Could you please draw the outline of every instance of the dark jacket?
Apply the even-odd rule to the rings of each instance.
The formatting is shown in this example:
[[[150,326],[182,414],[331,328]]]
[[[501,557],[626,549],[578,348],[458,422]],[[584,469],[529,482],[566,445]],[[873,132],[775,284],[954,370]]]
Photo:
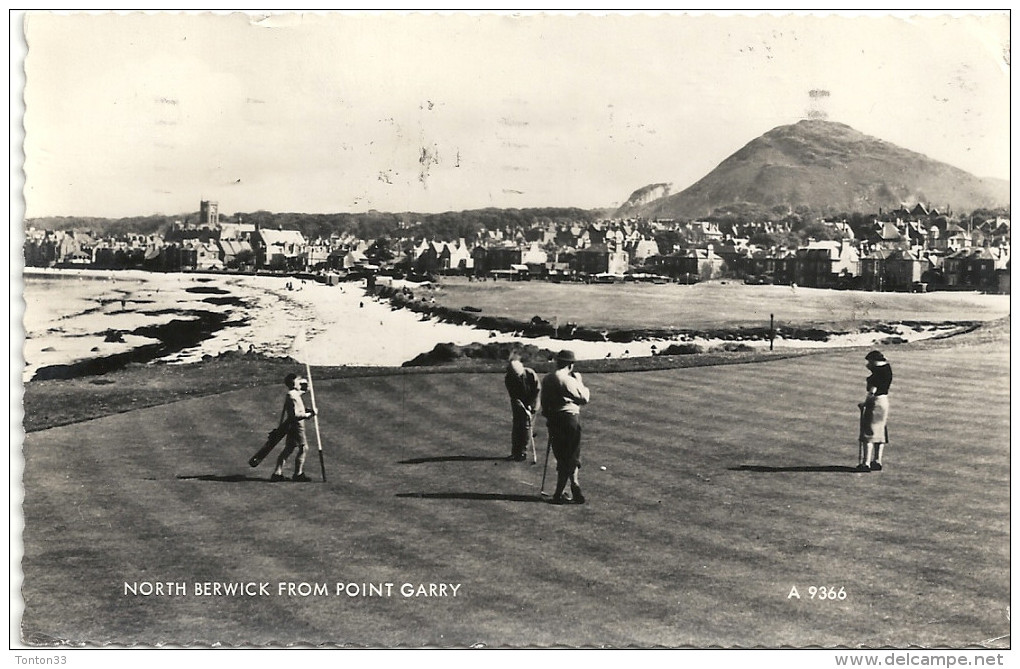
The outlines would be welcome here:
[[[525,367],[523,376],[518,376],[512,369],[508,369],[505,376],[505,383],[511,402],[518,400],[533,413],[537,410],[538,401],[540,390],[540,380],[538,375],[533,369]]]
[[[873,368],[872,373],[867,380],[867,387],[876,389],[874,395],[888,395],[893,376],[892,373],[891,365],[885,364]]]

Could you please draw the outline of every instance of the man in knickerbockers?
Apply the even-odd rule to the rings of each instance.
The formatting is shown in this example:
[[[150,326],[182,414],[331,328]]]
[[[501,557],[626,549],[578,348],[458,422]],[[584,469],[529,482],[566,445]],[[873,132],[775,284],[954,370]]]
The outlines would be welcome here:
[[[590,401],[590,391],[584,384],[579,372],[573,371],[577,359],[571,350],[562,350],[556,356],[556,371],[548,374],[542,381],[541,396],[542,411],[547,420],[551,446],[557,462],[557,484],[552,502],[556,504],[571,503],[582,504],[586,501],[579,486],[578,475],[581,464],[581,438],[580,407]],[[568,481],[571,487],[571,498],[563,496]]]
[[[511,451],[510,460],[525,461],[528,444],[533,444],[533,418],[537,410],[540,388],[540,380],[538,374],[532,369],[524,366],[518,353],[511,353],[505,376],[505,385],[511,402],[512,418]]]

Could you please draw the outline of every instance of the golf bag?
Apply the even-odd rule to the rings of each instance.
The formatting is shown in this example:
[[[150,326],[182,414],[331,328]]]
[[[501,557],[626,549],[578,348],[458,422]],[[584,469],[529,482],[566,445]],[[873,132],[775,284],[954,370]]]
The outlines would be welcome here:
[[[248,464],[253,468],[258,466],[265,458],[286,435],[288,430],[287,421],[279,425],[269,432],[265,444],[249,459]]]

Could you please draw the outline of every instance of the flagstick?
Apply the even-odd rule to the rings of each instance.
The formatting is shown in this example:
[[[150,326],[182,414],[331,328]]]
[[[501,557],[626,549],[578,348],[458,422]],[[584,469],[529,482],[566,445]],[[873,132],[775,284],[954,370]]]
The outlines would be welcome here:
[[[321,437],[319,428],[318,415],[314,392],[314,387],[310,370],[310,366],[306,361],[306,374],[309,384],[310,397],[313,411],[315,412],[313,417],[322,477],[323,482],[326,482],[326,476],[324,462],[324,458],[321,443]]]
[[[321,437],[318,418],[318,412],[315,400],[314,388],[309,364],[303,350],[305,343],[305,335],[304,328],[300,328],[293,341],[291,357],[298,361],[302,358],[306,358],[305,366],[310,394],[310,398],[314,415],[314,422],[318,451],[323,482],[326,482],[326,477],[323,453],[321,443]]]

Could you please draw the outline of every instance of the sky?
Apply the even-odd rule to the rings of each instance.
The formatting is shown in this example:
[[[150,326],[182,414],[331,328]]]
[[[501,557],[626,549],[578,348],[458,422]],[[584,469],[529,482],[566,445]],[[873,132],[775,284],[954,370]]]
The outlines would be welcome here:
[[[27,47],[24,64],[24,216],[138,216],[194,212],[202,199],[217,201],[222,214],[256,211],[323,213],[378,211],[435,212],[490,207],[614,207],[643,185],[668,181],[677,192],[697,181],[735,151],[773,127],[821,116],[981,176],[1010,178],[1009,16],[1003,11],[971,14],[909,13],[728,14],[720,13],[549,14],[469,13],[27,13],[23,24]]]

